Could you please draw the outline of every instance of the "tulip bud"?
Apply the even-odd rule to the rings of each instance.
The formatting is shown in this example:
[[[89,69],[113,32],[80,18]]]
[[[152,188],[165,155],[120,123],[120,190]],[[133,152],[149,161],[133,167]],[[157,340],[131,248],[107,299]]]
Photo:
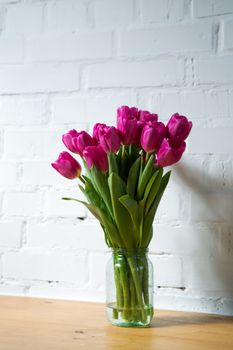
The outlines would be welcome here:
[[[77,153],[81,156],[83,156],[83,152],[85,148],[89,146],[93,146],[97,144],[96,143],[94,139],[85,131],[81,131],[78,136],[73,138],[72,141],[72,143],[76,150],[76,154]]]
[[[96,143],[94,139],[85,131],[78,132],[75,130],[70,130],[70,131],[62,136],[62,138],[63,142],[68,149],[72,152],[80,155],[81,156],[83,155],[83,151],[85,147],[89,146],[93,146],[97,144]]]
[[[139,112],[138,108],[134,107],[122,106],[117,109],[117,120],[118,118],[135,119],[139,120]]]
[[[87,164],[89,169],[91,169],[93,165],[98,169],[103,172],[106,172],[108,169],[108,163],[107,154],[106,154],[100,144],[97,146],[89,146],[85,148],[83,152],[83,156]]]
[[[168,136],[171,139],[173,139],[173,143],[176,144],[177,147],[182,144],[182,143],[188,136],[192,127],[192,122],[188,120],[185,116],[179,115],[178,113],[174,113],[167,124]]]
[[[62,135],[62,140],[65,145],[71,152],[76,153],[77,153],[76,150],[75,146],[73,145],[72,140],[73,138],[78,136],[80,134],[74,129],[72,130],[71,130],[65,134]]]
[[[182,145],[179,146],[179,148],[175,148],[171,146],[171,145],[167,139],[164,139],[159,149],[157,156],[157,160],[156,165],[163,167],[172,165],[173,164],[177,162],[181,159],[183,153],[184,153],[186,146],[185,142],[183,141]]]
[[[74,179],[80,176],[81,172],[81,167],[78,161],[75,160],[69,153],[64,151],[65,152],[60,153],[60,154],[57,160],[51,164],[54,169],[58,171],[61,175],[69,179]]]
[[[143,123],[151,122],[153,123],[158,121],[158,115],[156,114],[151,113],[148,111],[140,111],[140,121],[145,122]]]
[[[152,123],[150,122],[145,125],[144,125],[141,136],[141,145],[144,150],[145,151],[149,153],[156,151],[157,152],[163,140],[166,135],[166,129],[165,125],[161,122],[156,122]]]
[[[106,131],[107,125],[105,124],[100,123],[96,123],[93,128],[93,137],[98,143],[100,140],[100,136],[102,136]]]
[[[117,153],[118,149],[119,150],[121,142],[120,134],[118,130],[114,127],[107,127],[106,126],[105,131],[102,135],[101,134],[99,140],[100,144],[105,152],[107,153],[110,152]]]

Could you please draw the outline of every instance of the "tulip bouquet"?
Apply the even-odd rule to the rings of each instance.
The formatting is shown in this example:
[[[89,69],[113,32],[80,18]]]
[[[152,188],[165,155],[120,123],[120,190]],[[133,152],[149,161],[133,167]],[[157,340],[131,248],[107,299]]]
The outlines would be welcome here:
[[[62,140],[68,150],[82,157],[85,172],[82,173],[80,163],[67,152],[62,152],[52,165],[60,174],[69,179],[78,179],[82,182],[79,186],[87,201],[76,200],[86,206],[97,219],[102,227],[106,244],[114,250],[135,251],[145,251],[149,245],[153,234],[152,225],[158,206],[169,180],[170,170],[164,174],[164,167],[169,166],[179,161],[186,148],[185,140],[189,134],[192,124],[187,118],[176,113],[171,117],[166,126],[158,120],[158,115],[146,111],[142,111],[134,107],[123,106],[117,109],[117,127],[98,123],[94,126],[92,136],[85,131],[79,132],[72,130],[62,136]],[[114,319],[122,318],[129,322],[141,320],[143,322],[153,312],[148,299],[148,269],[147,262],[143,253],[137,259],[126,253],[123,258],[124,264],[115,264],[116,303],[113,314]],[[72,198],[62,198],[70,200]],[[143,269],[138,267],[143,265]]]

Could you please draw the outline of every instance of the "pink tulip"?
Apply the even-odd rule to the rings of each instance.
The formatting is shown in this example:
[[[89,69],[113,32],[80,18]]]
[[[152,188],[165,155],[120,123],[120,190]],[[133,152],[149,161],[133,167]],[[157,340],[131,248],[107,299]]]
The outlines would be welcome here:
[[[145,124],[145,123],[139,120],[138,122],[137,120],[137,132],[135,137],[132,143],[135,145],[139,148],[141,148],[141,141],[140,143],[142,131]]]
[[[179,115],[178,113],[174,113],[176,114],[173,114],[169,121],[167,125],[168,135],[169,138],[173,140],[173,142],[177,147],[182,144],[182,143],[188,136],[192,127],[192,122],[188,120],[185,116]]]
[[[183,141],[182,145],[179,146],[179,148],[174,148],[169,142],[169,140],[165,139],[164,139],[159,149],[157,156],[157,160],[156,165],[163,167],[172,165],[173,164],[177,162],[181,159],[183,153],[184,153],[186,146],[185,142]]]
[[[104,134],[105,133],[107,129],[107,125],[106,124],[98,123],[94,125],[93,130],[93,137],[98,143],[100,140],[100,136]]]
[[[60,153],[60,154],[57,160],[51,164],[54,169],[58,171],[61,175],[69,179],[74,179],[80,176],[81,172],[81,167],[80,165],[69,153],[64,151],[65,152]]]
[[[108,169],[108,161],[106,152],[105,152],[101,146],[102,145],[97,145],[99,146],[89,146],[85,148],[83,152],[83,156],[87,164],[89,169],[91,169],[93,165],[98,169],[102,171],[102,172],[106,172]]]
[[[83,156],[83,152],[85,148],[89,146],[93,146],[97,144],[96,143],[94,139],[85,131],[81,131],[82,132],[78,133],[78,136],[73,138],[72,141],[72,143],[76,150],[76,154],[77,153],[81,156]]]
[[[145,122],[143,123],[150,122],[157,122],[158,120],[158,115],[156,114],[151,113],[147,111],[140,111],[140,121]]]
[[[88,146],[92,146],[96,145],[96,143],[94,139],[85,131],[78,132],[75,130],[70,130],[70,131],[62,136],[62,138],[63,142],[68,149],[72,152],[80,155],[81,156],[82,156],[84,148]]]
[[[99,140],[101,145],[103,149],[106,153],[111,152],[115,153],[119,150],[121,142],[120,134],[118,130],[114,127],[106,127],[105,131],[106,132],[101,135]]]
[[[157,152],[163,140],[166,135],[166,129],[165,125],[161,122],[153,122],[155,123],[148,122],[143,128],[141,136],[141,145],[144,150],[145,151],[149,153],[156,151]]]
[[[139,119],[139,112],[138,108],[134,107],[122,106],[117,109],[117,120],[118,118],[135,119]]]
[[[71,130],[65,134],[62,135],[62,140],[65,145],[71,152],[76,153],[76,149],[73,144],[72,141],[73,138],[78,136],[80,134],[74,129],[72,130]]]
[[[123,106],[117,109],[117,129],[120,131],[123,144],[126,145],[134,144],[137,137],[137,132],[138,112],[137,108],[133,107],[134,108],[130,108],[127,106]]]

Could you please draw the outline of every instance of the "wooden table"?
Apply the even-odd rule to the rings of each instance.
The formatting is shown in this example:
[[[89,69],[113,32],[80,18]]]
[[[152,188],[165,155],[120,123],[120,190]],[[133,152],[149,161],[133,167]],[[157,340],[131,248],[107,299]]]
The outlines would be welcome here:
[[[121,328],[110,325],[105,319],[105,306],[102,304],[52,300],[46,299],[1,296],[0,301],[0,350],[55,350],[92,349],[97,350],[101,349],[138,350],[219,350],[233,350],[233,318],[213,315],[157,310],[151,328]]]

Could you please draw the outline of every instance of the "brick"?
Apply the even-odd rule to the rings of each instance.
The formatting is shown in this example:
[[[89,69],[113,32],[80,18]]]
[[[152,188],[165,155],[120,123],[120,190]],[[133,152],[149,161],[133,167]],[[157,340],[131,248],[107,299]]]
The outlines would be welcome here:
[[[51,163],[52,162],[44,161],[25,161],[23,164],[23,172],[22,181],[24,185],[27,185],[32,186],[30,185],[39,186],[49,186],[53,185],[54,186],[58,185],[59,186],[67,184],[67,182],[65,178],[61,176],[58,176],[58,173],[52,168]]]
[[[54,122],[57,123],[73,123],[86,122],[86,100],[84,96],[75,96],[71,95],[73,96],[57,96],[52,99],[51,104],[52,117]]]
[[[25,286],[23,286],[18,283],[16,283],[11,281],[7,283],[5,282],[4,284],[0,284],[0,291],[1,295],[20,296],[24,296],[25,294]]]
[[[229,94],[229,105],[230,115],[233,115],[233,92],[232,90]]]
[[[86,95],[86,119],[93,122],[99,122],[101,115],[101,121],[113,124],[114,126],[116,122],[116,112],[117,108],[123,105],[136,106],[136,97],[134,94],[130,94],[125,92],[125,93],[104,94],[90,95]]]
[[[125,93],[121,93],[109,94],[104,93],[102,94],[98,94],[90,95],[86,94],[85,96],[74,95],[70,96],[57,96],[52,99],[51,106],[53,121],[56,123],[76,123],[74,124],[80,123],[80,127],[82,123],[96,123],[100,121],[100,115],[101,117],[101,121],[104,122],[115,124],[116,120],[116,111],[118,107],[123,105],[127,105],[131,106],[136,105],[136,96],[132,94]]]
[[[41,196],[39,193],[31,192],[26,192],[20,191],[22,192],[9,192],[5,193],[3,205],[3,211],[5,215],[10,216],[20,216],[24,217],[29,216],[33,216],[35,217],[40,215],[41,205]]]
[[[217,259],[213,257],[193,258],[187,258],[184,263],[185,269],[185,283],[188,288],[192,288],[197,290],[201,288],[202,292],[206,291],[223,291],[225,290],[232,291],[233,286],[232,279],[232,271],[231,267],[233,262],[232,258],[226,259]]]
[[[0,191],[0,212],[2,215],[2,211],[3,197],[3,193],[4,192]]]
[[[87,11],[85,2],[81,0],[67,0],[65,1],[59,1],[51,2],[47,3],[48,28],[49,31],[60,32],[64,33],[65,32],[71,32],[75,31],[80,28],[87,27]]]
[[[154,224],[153,231],[154,229],[154,235],[150,245],[150,253],[169,254],[173,254],[181,256],[208,256],[213,253],[214,249],[215,249],[214,244],[215,240],[217,240],[219,233],[218,227],[207,226],[201,227],[197,225],[191,225],[191,226],[183,224],[180,226],[176,226],[162,225]]]
[[[205,115],[212,118],[215,117],[215,118],[224,117],[228,117],[230,116],[229,111],[229,102],[228,92],[226,91],[210,91],[209,93],[205,94]]]
[[[4,269],[4,278],[31,280],[53,281],[75,283],[81,286],[86,283],[88,276],[86,268],[86,259],[84,254],[74,255],[62,255],[35,253],[30,253],[26,251],[19,253],[5,253],[3,257]]]
[[[65,190],[57,191],[59,190],[55,191],[47,191],[46,196],[46,202],[45,207],[46,213],[48,216],[57,217],[76,217],[85,218],[86,216],[86,210],[84,206],[78,202],[62,200],[62,197],[68,197],[72,198],[81,199],[82,201],[83,197],[82,194],[80,190]]]
[[[179,163],[173,167],[172,175],[171,177],[170,184],[172,187],[177,186],[180,188],[180,186],[187,186],[187,190],[190,191],[190,185],[196,191],[201,191],[204,193],[214,192],[217,190],[225,191],[227,188],[231,188],[232,184],[232,164],[227,160],[228,156],[226,156],[226,161],[223,155],[196,155],[185,154],[182,159],[182,166],[179,165]],[[181,168],[186,168],[186,177],[183,176]],[[185,178],[186,180],[184,184]]]
[[[14,163],[2,161],[0,161],[0,170],[1,168],[0,175],[0,186],[4,186],[4,187],[17,185],[17,165]]]
[[[61,63],[59,64],[47,63],[39,64],[29,64],[22,66],[7,66],[3,68],[0,68],[0,93],[12,93],[10,94],[25,93],[59,91],[73,91],[79,89],[79,66],[75,63]]]
[[[59,286],[55,283],[45,284],[42,285],[33,283],[28,292],[28,295],[31,295],[33,297],[39,297],[56,299],[65,300],[71,300],[99,302],[105,302],[105,292],[100,290],[87,289],[86,286],[77,287],[72,285],[72,287],[65,287]]]
[[[1,36],[0,39],[0,53],[1,51],[0,59],[0,63],[19,63],[23,62],[24,58],[25,44],[23,39],[22,36]]]
[[[233,38],[232,34],[233,30],[233,20],[231,20],[224,23],[224,41],[223,45],[224,49],[232,49],[233,47]]]
[[[228,91],[222,90],[214,90],[210,91],[200,90],[195,91],[191,90],[183,91],[168,92],[156,93],[152,93],[151,96],[147,97],[148,102],[147,106],[143,106],[143,108],[148,108],[158,113],[160,118],[165,122],[167,122],[171,115],[177,112],[181,114],[186,115],[189,119],[194,120],[196,128],[196,120],[200,120],[207,119],[211,120],[215,119],[216,120],[220,118],[228,118],[232,114],[229,111],[229,101],[231,104],[231,96],[228,95]]]
[[[188,145],[188,151],[192,153],[205,154],[205,153],[214,154],[231,154],[233,151],[232,137],[233,129],[231,128],[221,128],[223,127],[215,128],[201,128],[195,127],[192,131],[189,138]]]
[[[231,68],[232,68],[233,60],[233,56],[224,56],[220,57],[217,57],[205,59],[199,59],[197,63],[197,80],[199,84],[214,84],[218,83],[222,84],[226,83],[232,83],[233,81],[233,72]]]
[[[183,72],[182,62],[175,60],[159,60],[154,62],[126,63],[114,63],[96,64],[88,67],[87,70],[88,79],[87,84],[89,88],[104,87],[136,87],[168,85],[176,85],[182,80]]]
[[[29,3],[22,4],[18,4],[13,4],[7,7],[7,11],[6,15],[5,24],[6,32],[16,33],[20,33],[28,35],[29,34],[42,32],[43,28],[43,3],[37,3],[27,4]]]
[[[0,222],[0,247],[19,248],[21,244],[21,222],[13,222],[7,221],[9,222]]]
[[[193,192],[191,195],[191,203],[190,212],[191,220],[199,222],[203,221],[210,222],[228,222],[231,220],[232,212],[231,208],[232,202],[232,195],[229,193],[225,193],[221,192],[211,193]]]
[[[163,195],[163,196],[159,205],[158,210],[156,216],[161,222],[175,221],[180,220],[184,220],[184,217],[187,217],[188,205],[188,196],[186,196],[186,205],[184,205],[184,199],[180,191],[177,190],[173,188],[172,189],[168,187]]]
[[[105,32],[95,32],[91,31],[93,32],[88,32],[75,34],[71,35],[66,33],[66,35],[62,34],[45,35],[31,38],[31,39],[28,45],[28,56],[30,61],[66,61],[83,59],[90,58],[92,59],[97,58],[106,58],[111,56],[111,33]]]
[[[103,0],[99,1],[94,1],[94,19],[96,27],[113,27],[128,26],[132,22],[133,14],[133,0],[118,0],[117,2],[113,0]]]
[[[233,13],[233,4],[231,1],[227,0],[204,0],[206,1],[199,0],[195,0],[193,5],[194,7],[194,12],[195,16],[200,17],[205,17],[230,13]]]
[[[27,98],[23,97],[18,97],[0,96],[0,124],[11,125],[31,125],[42,124],[46,122],[48,118],[48,114],[47,99],[43,97],[35,97],[37,96]]]
[[[137,30],[125,32],[122,31],[120,35],[120,45],[119,54],[123,56],[140,56],[155,55],[181,52],[210,51],[211,49],[212,31],[211,24],[207,23],[205,24],[196,24],[168,26],[158,27],[152,30]]]
[[[175,2],[169,2],[169,0],[149,0],[145,1],[141,0],[140,4],[141,6],[141,10],[143,22],[145,23],[162,22],[170,20],[173,21],[178,21],[182,19],[184,12],[183,5],[183,0],[178,0]]]
[[[107,263],[109,262],[111,254],[109,253],[107,254],[91,253],[89,258],[90,262],[90,277],[89,288],[91,287],[92,289],[100,291],[105,291],[106,285],[106,273]]]
[[[172,257],[156,256],[150,255],[150,258],[153,264],[154,268],[154,284],[155,286],[166,287],[183,287],[184,285],[181,259],[177,257]]]
[[[62,128],[41,128],[37,127],[33,128],[17,129],[10,129],[10,128],[5,131],[4,144],[4,150],[6,157],[13,159],[18,158],[19,156],[20,160],[39,158],[40,160],[45,159],[49,161],[49,163],[56,158],[60,151],[64,149],[61,139],[61,135],[65,132],[67,132],[67,125]],[[14,145],[17,144],[17,147]]]
[[[223,299],[222,304],[223,304],[222,309],[222,313],[226,315],[230,315],[230,317],[233,313],[233,300],[230,298],[226,298],[228,299]]]
[[[94,222],[72,223],[61,222],[57,223],[29,223],[27,226],[27,245],[33,247],[53,248],[54,247],[68,247],[82,250],[95,251],[106,251],[107,247],[105,243],[103,231],[100,225],[95,220]]]

